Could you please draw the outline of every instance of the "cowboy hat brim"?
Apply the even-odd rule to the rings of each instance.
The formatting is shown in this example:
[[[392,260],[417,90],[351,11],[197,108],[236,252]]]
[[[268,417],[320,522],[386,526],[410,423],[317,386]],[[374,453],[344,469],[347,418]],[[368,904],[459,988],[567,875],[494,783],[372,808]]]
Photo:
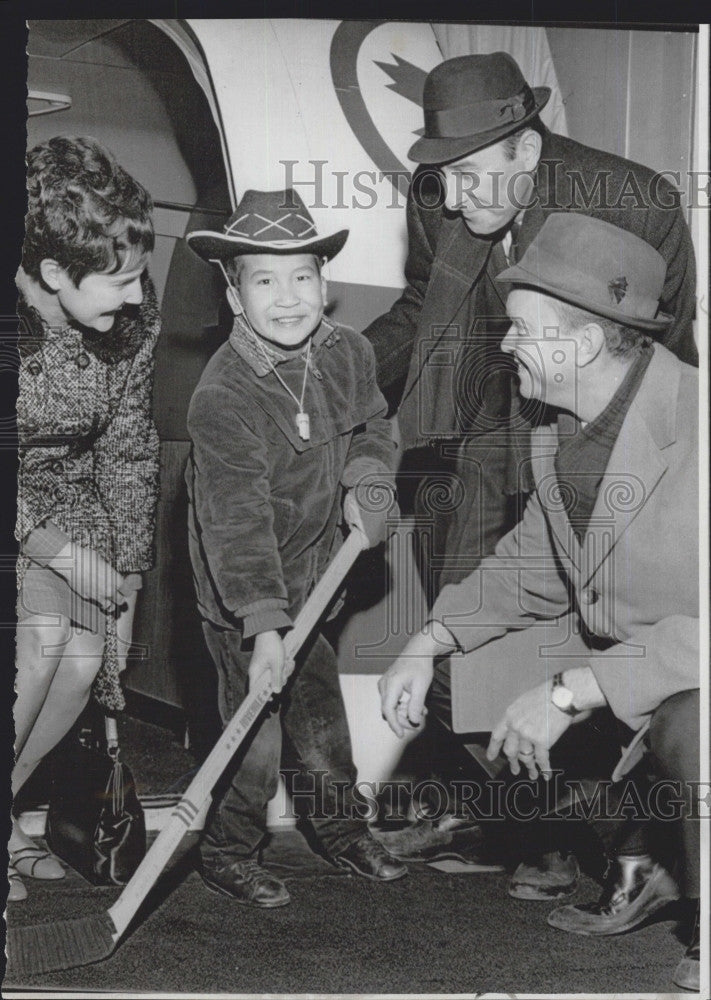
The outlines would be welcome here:
[[[673,317],[663,313],[658,313],[656,318],[646,318],[631,316],[615,308],[570,292],[563,287],[557,286],[552,282],[540,278],[540,276],[516,264],[499,273],[496,277],[496,281],[528,286],[534,290],[550,294],[554,297],[579,307],[589,312],[633,328],[651,331],[664,331],[672,321]]]
[[[186,242],[196,254],[206,261],[229,259],[239,255],[258,253],[284,255],[298,253],[309,253],[330,260],[338,254],[343,247],[349,234],[349,230],[342,230],[330,236],[301,240],[256,241],[243,237],[230,236],[211,230],[206,231],[194,231],[186,235]]]
[[[547,87],[534,87],[532,91],[535,102],[533,109],[521,119],[489,130],[462,137],[431,137],[423,136],[416,141],[408,152],[408,159],[421,164],[439,165],[454,160],[492,144],[523,127],[545,107],[551,95],[551,89]]]

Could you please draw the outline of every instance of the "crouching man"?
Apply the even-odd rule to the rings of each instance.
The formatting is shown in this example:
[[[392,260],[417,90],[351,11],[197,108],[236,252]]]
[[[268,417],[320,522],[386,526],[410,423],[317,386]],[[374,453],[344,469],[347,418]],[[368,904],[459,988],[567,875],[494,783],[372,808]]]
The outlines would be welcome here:
[[[670,319],[657,313],[666,264],[656,250],[634,235],[593,217],[554,212],[518,264],[502,272],[496,280],[510,285],[506,308],[512,324],[501,345],[516,360],[521,393],[560,409],[557,424],[533,430],[532,471],[536,486],[520,523],[497,544],[496,552],[463,582],[443,588],[428,622],[379,681],[383,714],[397,736],[422,722],[426,695],[435,675],[435,658],[476,649],[513,630],[538,629],[543,647],[545,623],[571,613],[590,653],[560,673],[560,661],[552,660],[551,678],[518,696],[494,727],[486,756],[493,760],[502,751],[516,774],[523,765],[530,778],[550,775],[549,751],[569,727],[607,704],[619,722],[644,735],[659,777],[679,782],[685,796],[678,882],[640,846],[639,837],[619,849],[599,902],[558,908],[549,915],[549,924],[573,933],[605,935],[631,930],[681,893],[699,914],[699,826],[691,789],[699,777],[698,468],[698,373],[652,339],[661,335]],[[699,989],[699,930],[696,918],[686,954],[672,977],[677,985]],[[452,671],[451,683],[441,683],[461,719],[467,709],[457,699],[476,698],[476,681]]]

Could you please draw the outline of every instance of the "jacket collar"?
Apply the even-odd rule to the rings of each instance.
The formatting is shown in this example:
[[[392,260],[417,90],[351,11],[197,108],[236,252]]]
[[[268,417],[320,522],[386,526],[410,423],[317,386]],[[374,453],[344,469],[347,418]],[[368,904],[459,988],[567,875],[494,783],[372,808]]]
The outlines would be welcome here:
[[[229,343],[234,350],[250,367],[256,376],[261,378],[272,372],[272,367],[295,359],[293,354],[289,354],[263,342],[259,346],[256,336],[240,316],[235,316],[233,327],[229,337]],[[324,344],[330,345],[339,339],[337,328],[326,319],[322,319],[316,331],[311,338],[312,345],[311,356]],[[295,357],[306,358],[305,349]],[[271,361],[272,365],[266,360],[265,353]]]
[[[441,269],[432,279],[434,288],[442,276],[442,271],[453,273],[465,282],[469,289],[475,285],[489,259],[493,244],[490,238],[479,236],[469,230],[460,214],[444,218],[436,253],[437,261]],[[545,216],[540,204],[546,204],[548,196],[549,171],[544,169],[536,173],[531,203],[518,215],[521,226],[518,241],[519,257],[523,254],[543,224]],[[495,289],[504,306],[510,286],[497,287],[495,283]],[[541,193],[538,188],[540,180],[544,189]],[[542,148],[541,161],[545,157]]]
[[[19,328],[20,340],[34,342],[52,338],[57,338],[75,329],[71,324],[67,322],[60,326],[51,326],[42,316],[38,309],[30,303],[21,291],[18,295],[17,306],[17,314],[21,321]]]
[[[44,344],[52,344],[59,354],[67,359],[75,359],[79,350],[84,349],[104,364],[112,365],[135,356],[145,342],[147,330],[159,320],[154,288],[148,273],[144,272],[142,280],[143,302],[140,306],[128,306],[117,315],[111,329],[106,334],[76,326],[70,322],[56,326],[48,324],[37,309],[29,303],[20,290],[16,311],[20,319],[18,341],[18,352],[24,357],[42,350]]]
[[[532,436],[532,462],[538,495],[561,551],[569,556],[578,585],[584,586],[610,553],[650,497],[667,468],[664,450],[676,440],[677,405],[681,375],[681,363],[662,345],[654,344],[654,353],[638,391],[626,415],[610,456],[607,469],[602,478],[584,544],[580,545],[569,521],[561,498],[553,460],[559,443],[559,426],[540,427]]]

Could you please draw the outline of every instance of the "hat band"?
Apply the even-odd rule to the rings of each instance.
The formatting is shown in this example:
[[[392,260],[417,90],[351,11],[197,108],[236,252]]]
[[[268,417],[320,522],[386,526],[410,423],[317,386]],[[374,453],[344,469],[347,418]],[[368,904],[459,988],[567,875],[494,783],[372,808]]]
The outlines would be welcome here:
[[[315,224],[304,208],[303,213],[291,211],[283,212],[280,207],[281,214],[269,216],[252,211],[246,212],[236,218],[229,220],[224,229],[224,235],[228,237],[236,237],[265,242],[281,240],[290,240],[297,241],[315,237],[316,231]]]
[[[535,97],[527,84],[520,92],[510,98],[475,102],[477,103],[439,110],[424,109],[425,137],[430,138],[462,138],[522,120],[535,109]]]

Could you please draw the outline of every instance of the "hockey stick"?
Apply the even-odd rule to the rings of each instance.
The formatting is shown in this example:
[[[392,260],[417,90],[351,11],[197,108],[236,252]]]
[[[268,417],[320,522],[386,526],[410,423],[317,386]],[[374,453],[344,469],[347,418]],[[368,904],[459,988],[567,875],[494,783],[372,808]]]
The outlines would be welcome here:
[[[168,820],[116,902],[104,913],[75,919],[8,929],[6,980],[89,964],[105,959],[111,954],[208,799],[214,786],[238,747],[269,700],[272,692],[268,674],[264,674],[237,711],[195,776]],[[293,658],[310,634],[357,557],[368,544],[363,533],[354,528],[313,590],[285,640],[286,656]]]

